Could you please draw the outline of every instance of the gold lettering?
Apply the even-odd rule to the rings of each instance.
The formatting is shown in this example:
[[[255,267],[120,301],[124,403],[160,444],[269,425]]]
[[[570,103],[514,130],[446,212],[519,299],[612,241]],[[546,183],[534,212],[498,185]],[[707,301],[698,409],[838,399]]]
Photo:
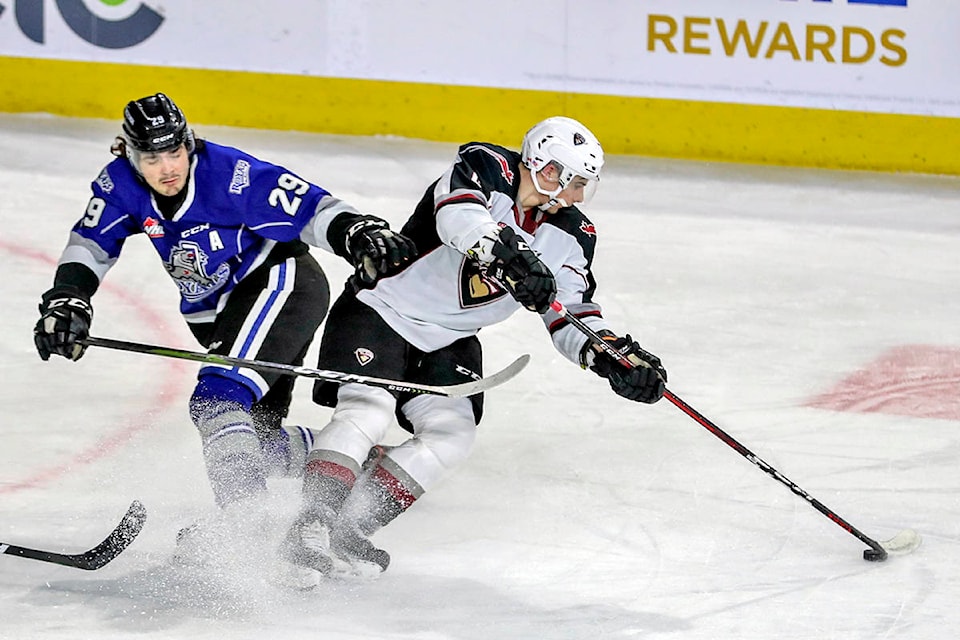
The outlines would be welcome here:
[[[876,48],[875,40],[872,34],[868,30],[858,27],[843,27],[843,40],[842,62],[852,64],[861,64],[867,62],[872,58]],[[853,53],[853,42],[854,36],[860,36],[866,44],[865,49],[863,54],[858,56]]]
[[[746,55],[753,59],[762,57],[770,59],[785,53],[796,61],[854,64],[863,64],[872,61],[879,51],[878,62],[890,67],[899,67],[907,64],[906,31],[893,28],[875,34],[866,28],[855,26],[836,27],[825,24],[808,24],[801,26],[779,21],[773,28],[769,21],[760,21],[752,24],[745,19],[730,20],[700,16],[675,17],[664,14],[649,14],[647,18],[647,50],[692,55],[711,55],[719,50],[714,39],[718,36],[724,56],[731,57]],[[804,28],[804,33],[798,44],[796,29]]]
[[[753,38],[745,20],[738,20],[736,27],[731,35],[727,28],[726,23],[722,18],[716,20],[724,51],[728,57],[734,56],[742,40],[750,58],[756,58],[765,35],[768,24],[766,21],[761,22],[755,39]]]
[[[772,38],[772,40],[765,57],[769,59],[778,51],[788,51],[794,60],[800,60],[801,57],[794,38],[790,29],[789,24],[780,22]]]
[[[710,25],[711,21],[710,18],[689,17],[684,19],[684,53],[708,55],[712,52],[709,47],[700,47],[693,44],[693,40],[707,40],[709,36],[708,32],[694,30],[694,26]]]
[[[656,42],[661,41],[669,52],[674,53],[678,52],[672,41],[677,34],[678,26],[676,20],[669,16],[663,15],[655,15],[651,14],[648,18],[648,31],[647,36],[648,40],[647,47],[648,51],[654,51],[656,47]],[[658,31],[658,25],[666,24],[667,30],[664,32]]]
[[[830,26],[824,25],[808,25],[806,35],[806,52],[805,59],[812,62],[816,52],[822,53],[824,60],[831,63],[836,62],[831,50],[836,42],[836,32]],[[823,40],[818,39],[818,34],[823,34]]]
[[[893,42],[893,38],[895,37],[901,40],[905,39],[906,35],[904,31],[897,29],[891,29],[884,31],[881,35],[881,45],[890,52],[897,55],[892,58],[885,55],[880,57],[881,63],[893,67],[901,66],[905,64],[907,60],[907,52],[904,46],[898,43]]]

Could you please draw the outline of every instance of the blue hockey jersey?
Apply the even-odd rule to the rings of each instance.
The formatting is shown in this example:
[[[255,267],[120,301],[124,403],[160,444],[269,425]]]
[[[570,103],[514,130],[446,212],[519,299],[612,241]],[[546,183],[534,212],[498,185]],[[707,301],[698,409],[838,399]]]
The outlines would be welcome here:
[[[247,275],[263,263],[277,243],[300,240],[333,252],[326,236],[326,227],[339,213],[357,213],[356,209],[283,167],[265,162],[237,149],[204,141],[191,159],[190,174],[183,203],[168,218],[161,214],[153,194],[124,157],[107,164],[91,186],[93,193],[83,217],[74,226],[59,263],[80,262],[92,270],[100,280],[117,260],[128,236],[145,233],[180,292],[180,310],[188,322],[211,322],[225,305],[232,289]]]

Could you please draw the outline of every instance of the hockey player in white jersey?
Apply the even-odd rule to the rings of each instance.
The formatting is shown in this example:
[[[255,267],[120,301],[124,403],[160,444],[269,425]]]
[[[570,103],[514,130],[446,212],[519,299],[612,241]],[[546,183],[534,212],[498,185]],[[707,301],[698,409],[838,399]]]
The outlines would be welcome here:
[[[429,384],[453,384],[481,375],[481,347],[476,335],[479,329],[503,320],[522,307],[540,314],[557,350],[569,360],[608,379],[613,392],[632,400],[653,404],[662,397],[667,376],[658,358],[641,349],[629,335],[621,337],[612,332],[593,298],[595,283],[591,268],[596,238],[595,228],[577,207],[598,186],[604,153],[595,136],[577,120],[553,116],[528,130],[519,153],[490,143],[474,142],[461,146],[453,164],[428,189],[400,233],[414,241],[420,256],[398,272],[369,285],[353,280],[332,307],[321,342],[320,367]],[[385,571],[390,555],[373,545],[368,536],[403,512],[469,455],[482,413],[483,397],[457,398],[396,393],[355,384],[336,385],[320,382],[315,385],[314,401],[336,408],[330,423],[317,434],[305,465],[302,509],[280,550],[301,574],[320,574],[346,568],[343,563],[367,563]],[[638,366],[630,370],[590,343],[582,333],[549,308],[555,297]],[[385,451],[379,446],[395,414],[412,438]]]
[[[83,355],[93,313],[91,299],[130,235],[146,235],[181,294],[180,311],[196,338],[210,353],[299,365],[327,311],[330,293],[324,272],[310,254],[308,244],[331,251],[355,265],[359,280],[370,282],[413,258],[415,247],[378,218],[358,213],[357,209],[283,167],[262,161],[239,150],[196,138],[180,109],[165,95],[160,93],[129,102],[124,110],[122,132],[111,149],[117,158],[104,167],[91,186],[93,192],[82,218],[74,225],[57,267],[53,287],[43,294],[34,334],[36,346],[43,361],[54,354],[78,361]],[[266,488],[261,438],[277,432],[290,403],[294,378],[245,368],[205,365],[199,371],[197,385],[189,402],[190,414],[200,434],[208,476],[217,504],[226,507],[262,496]]]

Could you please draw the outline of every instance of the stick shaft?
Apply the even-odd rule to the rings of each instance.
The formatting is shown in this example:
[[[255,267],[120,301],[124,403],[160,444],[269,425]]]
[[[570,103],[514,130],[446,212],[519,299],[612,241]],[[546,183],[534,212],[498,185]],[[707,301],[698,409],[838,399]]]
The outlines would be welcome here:
[[[356,383],[383,388],[391,391],[459,397],[465,397],[486,391],[511,379],[524,368],[529,360],[529,355],[523,355],[503,370],[487,377],[460,384],[444,385],[429,385],[374,377],[336,371],[313,369],[301,366],[257,360],[246,359],[223,355],[190,351],[160,346],[90,336],[81,341],[84,345],[192,361],[222,366],[246,368],[324,380],[340,383]]]
[[[783,484],[840,527],[879,553],[886,553],[881,543],[867,536],[777,470],[714,423],[669,390],[665,390],[664,397],[687,415],[741,455],[772,477]],[[635,366],[606,342],[601,336],[580,319],[571,313],[556,300],[552,305],[553,310],[563,316],[565,320],[589,337],[591,341],[627,367]]]

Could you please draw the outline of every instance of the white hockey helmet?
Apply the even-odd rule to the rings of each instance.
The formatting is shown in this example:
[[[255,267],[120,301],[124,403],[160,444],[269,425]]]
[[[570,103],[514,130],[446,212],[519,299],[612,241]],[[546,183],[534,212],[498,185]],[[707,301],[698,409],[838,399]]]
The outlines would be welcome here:
[[[576,176],[580,176],[588,180],[588,190],[584,200],[589,199],[598,184],[604,160],[602,147],[592,132],[581,123],[571,118],[556,115],[534,125],[524,136],[521,152],[521,162],[530,170],[535,187],[540,193],[551,197],[551,201],[541,208],[547,208],[559,204],[565,207],[567,203],[555,198],[570,182]],[[560,171],[557,190],[549,191],[542,188],[537,177],[537,173],[552,163],[557,164]]]

